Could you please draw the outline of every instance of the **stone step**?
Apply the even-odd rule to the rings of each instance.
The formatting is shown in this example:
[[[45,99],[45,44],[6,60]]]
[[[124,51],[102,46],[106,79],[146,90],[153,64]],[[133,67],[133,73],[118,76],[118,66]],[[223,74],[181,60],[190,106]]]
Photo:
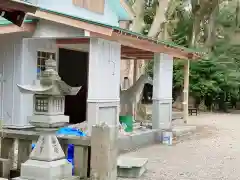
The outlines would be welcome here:
[[[80,178],[81,177],[74,176],[72,177],[71,177],[64,179],[61,180],[79,180]],[[25,179],[18,177],[16,178],[12,178],[12,180],[28,180],[30,179]],[[1,180],[1,179],[0,178],[0,180]],[[4,178],[4,180],[5,180],[5,179]]]
[[[118,177],[127,178],[137,178],[141,177],[146,170],[146,167],[148,160],[147,158],[141,158],[125,157],[121,157],[121,155],[118,159],[117,165],[118,167],[117,169],[118,173]]]
[[[178,125],[176,126],[175,126],[172,128],[173,136],[178,138],[181,137],[191,134],[195,132],[196,132],[197,127],[192,125]]]

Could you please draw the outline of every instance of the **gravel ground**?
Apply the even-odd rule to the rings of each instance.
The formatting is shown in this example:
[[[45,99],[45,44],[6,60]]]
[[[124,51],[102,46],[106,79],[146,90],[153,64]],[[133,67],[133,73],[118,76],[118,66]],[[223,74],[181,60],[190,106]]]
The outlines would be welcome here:
[[[144,148],[132,153],[124,154],[126,156],[150,158],[147,166],[148,170],[139,180],[240,180],[240,114],[202,114],[196,117],[190,117],[189,124],[197,125],[197,132],[189,137],[182,140],[172,146],[155,145],[150,147]],[[125,179],[119,178],[119,180],[127,180]]]

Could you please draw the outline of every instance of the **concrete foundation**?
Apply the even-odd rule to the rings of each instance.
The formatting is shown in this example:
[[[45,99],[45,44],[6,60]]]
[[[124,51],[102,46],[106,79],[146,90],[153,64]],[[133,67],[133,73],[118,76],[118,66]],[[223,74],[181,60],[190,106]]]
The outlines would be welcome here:
[[[160,131],[161,130],[152,130],[151,129],[144,131],[140,131],[136,133],[131,135],[125,136],[124,135],[119,137],[118,142],[118,146],[120,153],[124,153],[127,152],[143,147],[152,145],[156,143],[156,138]]]
[[[148,129],[150,130],[140,131],[140,130],[134,134],[133,134],[126,136],[120,136],[118,140],[118,146],[120,153],[123,153],[131,151],[144,147],[152,145],[158,143],[160,143],[162,138],[161,137],[162,131],[160,130],[154,130]],[[195,132],[196,130],[196,126],[184,125],[178,125],[172,127],[173,137],[178,139],[179,138],[185,136],[187,136]]]

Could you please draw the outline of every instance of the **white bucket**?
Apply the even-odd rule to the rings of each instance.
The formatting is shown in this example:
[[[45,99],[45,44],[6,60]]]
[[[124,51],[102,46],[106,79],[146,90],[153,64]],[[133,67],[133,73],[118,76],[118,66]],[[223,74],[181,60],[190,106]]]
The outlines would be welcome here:
[[[168,131],[169,132],[165,131],[163,132],[162,133],[162,144],[168,145],[172,145],[173,135],[173,133]]]

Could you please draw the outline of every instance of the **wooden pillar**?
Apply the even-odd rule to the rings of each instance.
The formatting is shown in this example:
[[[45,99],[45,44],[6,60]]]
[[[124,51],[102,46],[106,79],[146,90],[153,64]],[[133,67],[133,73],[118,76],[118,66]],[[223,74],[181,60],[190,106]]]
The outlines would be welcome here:
[[[133,77],[133,84],[137,81],[138,77],[138,61],[136,60],[134,60],[134,64]]]
[[[92,148],[91,157],[91,179],[94,180],[117,180],[117,167],[118,147],[117,149],[118,130],[117,126],[110,126],[102,124],[94,126],[93,125],[91,140],[91,150]]]
[[[188,101],[189,97],[189,74],[190,66],[190,62],[188,59],[186,62],[185,60],[184,69],[184,86],[183,95],[184,99],[183,104],[183,115],[184,123],[187,123],[188,121],[188,105],[189,99]]]
[[[87,99],[88,107],[87,113],[88,127],[88,134],[91,135],[91,129],[93,125],[100,123],[100,120],[104,122],[109,125],[117,125],[119,120],[119,116],[120,88],[120,69],[121,45],[117,43],[101,39],[91,39],[90,42],[89,65],[88,92],[88,101]]]
[[[153,129],[168,129],[171,127],[172,115],[172,92],[173,70],[173,57],[170,56],[165,54],[156,53],[155,55],[154,62],[154,70],[153,91],[153,102],[152,119],[152,123]]]
[[[133,86],[135,84],[138,79],[138,63],[137,59],[134,60],[133,73]],[[132,107],[132,113],[134,120],[136,120],[136,116],[137,106],[137,102],[133,102]],[[137,96],[137,94],[134,95]]]

